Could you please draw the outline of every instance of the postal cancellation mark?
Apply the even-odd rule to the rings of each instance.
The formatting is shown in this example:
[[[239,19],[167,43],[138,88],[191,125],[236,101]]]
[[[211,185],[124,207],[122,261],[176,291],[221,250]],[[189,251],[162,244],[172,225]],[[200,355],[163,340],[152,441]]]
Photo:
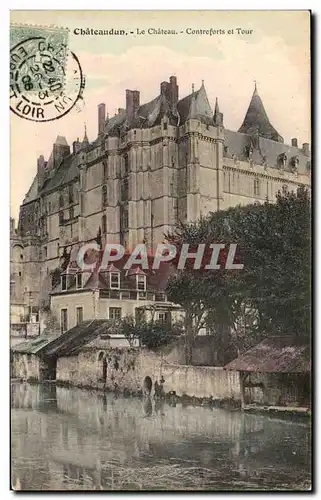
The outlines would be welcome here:
[[[17,115],[25,119],[41,122],[51,121],[60,118],[70,111],[82,97],[83,90],[85,85],[81,67],[78,58],[68,50],[68,44],[67,29],[47,28],[24,26],[12,26],[10,34],[11,43],[18,42],[10,49],[10,108]],[[22,38],[27,34],[30,38]]]

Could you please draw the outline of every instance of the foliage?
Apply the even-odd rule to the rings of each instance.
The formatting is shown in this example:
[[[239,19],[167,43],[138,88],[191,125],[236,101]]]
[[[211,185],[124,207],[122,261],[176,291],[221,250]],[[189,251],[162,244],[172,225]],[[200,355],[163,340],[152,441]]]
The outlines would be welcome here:
[[[176,273],[169,280],[167,291],[169,300],[182,305],[186,312],[185,323],[186,333],[186,362],[190,361],[191,350],[193,342],[201,327],[205,327],[212,332],[227,351],[233,344],[239,353],[269,335],[295,334],[304,339],[308,339],[310,335],[310,275],[311,253],[310,216],[310,199],[308,191],[303,187],[298,189],[297,193],[287,192],[278,193],[275,205],[266,201],[263,205],[238,206],[203,217],[198,221],[192,223],[180,224],[172,234],[167,235],[168,241],[180,248],[184,242],[195,248],[199,244],[223,243],[227,247],[233,243],[237,245],[236,261],[244,264],[244,270],[235,270],[223,269],[226,258],[226,250],[220,251],[221,270],[203,270],[204,261],[198,271],[189,266],[183,270],[176,269]]]

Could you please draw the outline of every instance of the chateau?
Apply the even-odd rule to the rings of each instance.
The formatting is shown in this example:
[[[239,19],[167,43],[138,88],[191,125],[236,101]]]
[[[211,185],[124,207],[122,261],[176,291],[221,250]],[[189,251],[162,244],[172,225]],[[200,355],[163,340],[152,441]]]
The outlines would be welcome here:
[[[42,308],[59,297],[56,310],[58,315],[64,293],[70,293],[68,286],[64,289],[52,279],[65,262],[64,270],[72,260],[71,256],[81,243],[93,241],[98,237],[101,243],[121,243],[129,250],[139,243],[144,243],[152,249],[164,240],[164,236],[179,221],[194,221],[204,214],[237,205],[274,200],[277,192],[283,189],[296,190],[299,185],[310,185],[310,157],[309,144],[299,145],[295,137],[288,146],[270,122],[257,89],[256,85],[244,119],[238,131],[225,130],[223,116],[217,99],[212,111],[204,85],[180,100],[177,78],[171,75],[168,82],[161,82],[158,96],[148,103],[142,104],[138,90],[126,90],[126,107],[112,117],[106,116],[105,104],[98,104],[98,134],[94,142],[89,142],[86,132],[82,141],[76,140],[70,146],[64,137],[58,135],[48,161],[41,155],[37,161],[37,173],[21,206],[17,231],[12,229],[11,293],[17,308],[24,312],[31,300],[35,307]],[[75,308],[79,303],[79,296],[85,284],[80,282],[73,287]],[[136,291],[146,292],[146,280],[137,280]],[[111,281],[98,279],[99,288],[112,288]],[[119,279],[114,290],[123,290]]]

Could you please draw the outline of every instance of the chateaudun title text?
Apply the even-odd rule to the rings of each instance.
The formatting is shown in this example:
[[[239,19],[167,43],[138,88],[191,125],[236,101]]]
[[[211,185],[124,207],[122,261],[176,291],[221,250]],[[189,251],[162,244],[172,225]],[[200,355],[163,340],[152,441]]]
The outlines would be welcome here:
[[[135,30],[113,29],[115,28],[108,29],[104,29],[82,28],[78,27],[73,30],[74,35],[91,36],[95,35],[102,36],[115,36],[138,35],[142,36],[147,35],[177,35],[181,34],[194,35],[206,35],[210,36],[221,35],[248,35],[252,34],[254,30],[250,29],[246,29],[238,27],[229,29],[215,29],[211,28],[207,29],[195,29],[189,27],[183,30],[156,28],[150,28],[144,29],[136,28]]]

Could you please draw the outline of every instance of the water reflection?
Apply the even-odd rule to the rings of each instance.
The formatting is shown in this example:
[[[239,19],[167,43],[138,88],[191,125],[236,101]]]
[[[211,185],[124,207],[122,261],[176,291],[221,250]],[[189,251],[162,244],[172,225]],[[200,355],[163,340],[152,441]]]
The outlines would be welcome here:
[[[271,419],[261,416],[243,414],[237,411],[231,412],[225,410],[177,405],[172,407],[162,401],[156,401],[148,396],[143,399],[115,397],[111,394],[98,393],[76,389],[56,388],[55,384],[33,385],[13,383],[11,399],[12,405],[12,484],[19,489],[55,490],[146,489],[272,489],[284,488],[293,489],[308,482],[310,471],[310,432],[308,424]]]

